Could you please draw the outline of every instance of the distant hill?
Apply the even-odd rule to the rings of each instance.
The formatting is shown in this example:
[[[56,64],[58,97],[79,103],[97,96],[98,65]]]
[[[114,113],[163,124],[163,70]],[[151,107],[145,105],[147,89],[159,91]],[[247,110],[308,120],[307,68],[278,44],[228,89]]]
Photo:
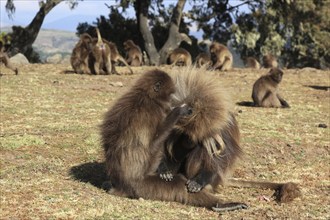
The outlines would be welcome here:
[[[71,54],[73,48],[77,42],[78,38],[74,32],[57,30],[43,29],[41,29],[36,40],[33,45],[33,47],[39,54],[42,61],[46,60],[46,58],[55,54],[61,54],[63,57]],[[11,32],[11,27],[5,27],[0,29],[3,32]]]
[[[78,41],[78,37],[76,36],[74,32],[55,30],[50,30],[42,29],[33,45],[34,49],[39,53],[42,60],[44,60],[48,57],[55,54],[60,54],[63,56],[71,54],[73,48],[77,42]]]

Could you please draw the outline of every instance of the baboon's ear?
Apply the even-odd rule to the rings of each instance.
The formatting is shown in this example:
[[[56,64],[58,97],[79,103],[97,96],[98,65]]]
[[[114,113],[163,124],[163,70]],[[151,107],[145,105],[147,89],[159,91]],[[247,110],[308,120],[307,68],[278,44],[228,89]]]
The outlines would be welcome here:
[[[159,82],[156,82],[154,86],[154,90],[155,92],[159,92],[159,90],[160,90],[162,85],[162,81],[157,81]]]

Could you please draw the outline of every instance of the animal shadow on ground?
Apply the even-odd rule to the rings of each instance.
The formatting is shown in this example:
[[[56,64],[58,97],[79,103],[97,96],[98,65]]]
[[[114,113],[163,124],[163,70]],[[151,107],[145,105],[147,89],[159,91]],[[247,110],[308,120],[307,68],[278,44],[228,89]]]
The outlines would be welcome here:
[[[71,177],[72,177],[76,180],[94,185],[95,187],[103,189],[102,185],[106,179],[105,164],[106,163],[92,162],[82,164],[78,165],[71,168],[69,173]]]
[[[250,101],[243,101],[235,103],[240,106],[253,107],[255,107],[254,102]]]
[[[303,86],[318,90],[322,90],[326,91],[330,90],[330,86],[324,86],[310,85],[305,85]]]

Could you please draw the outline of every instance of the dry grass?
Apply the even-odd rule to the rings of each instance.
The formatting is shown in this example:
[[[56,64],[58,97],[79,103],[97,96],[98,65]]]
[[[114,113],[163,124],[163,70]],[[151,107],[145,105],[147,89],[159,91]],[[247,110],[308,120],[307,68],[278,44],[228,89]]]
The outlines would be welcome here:
[[[227,200],[244,201],[251,207],[246,210],[219,214],[202,208],[192,207],[170,202],[125,199],[112,196],[100,189],[100,184],[104,178],[101,147],[99,141],[98,127],[104,114],[113,100],[131,84],[146,68],[134,68],[135,74],[131,76],[127,75],[95,76],[68,74],[62,74],[71,67],[62,65],[28,65],[21,68],[21,75],[16,76],[2,66],[0,109],[1,113],[0,154],[0,190],[1,194],[0,219],[7,219],[231,219],[330,219],[329,206],[330,202],[329,189],[330,103],[330,71],[320,71],[312,69],[294,70],[287,70],[281,87],[283,97],[291,104],[291,109],[270,109],[235,106],[242,136],[242,145],[246,154],[244,158],[238,165],[233,175],[240,178],[279,181],[294,181],[301,185],[304,196],[288,204],[277,204],[273,199],[269,201],[259,200],[260,196],[270,197],[274,192],[267,190],[224,188],[220,196]],[[249,70],[237,69],[226,73],[205,73],[214,75],[214,80],[221,80],[224,86],[232,96],[233,102],[250,101],[250,95],[253,82],[267,70]],[[123,82],[123,87],[112,86],[112,82]],[[326,124],[329,128],[321,128],[318,124]],[[124,68],[118,67],[119,71],[124,72]]]

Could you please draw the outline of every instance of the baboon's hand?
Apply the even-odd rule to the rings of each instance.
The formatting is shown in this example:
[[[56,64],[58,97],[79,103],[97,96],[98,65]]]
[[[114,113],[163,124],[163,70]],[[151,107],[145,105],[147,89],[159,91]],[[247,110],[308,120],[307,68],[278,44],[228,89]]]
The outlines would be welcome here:
[[[167,171],[159,174],[160,178],[166,181],[172,181],[173,179],[173,175],[171,171]]]
[[[188,192],[193,193],[194,193],[198,192],[202,190],[203,186],[196,182],[197,181],[192,180],[188,180],[186,183]]]
[[[185,116],[191,115],[193,112],[192,108],[186,104],[182,104],[179,108],[180,108],[180,115]]]

